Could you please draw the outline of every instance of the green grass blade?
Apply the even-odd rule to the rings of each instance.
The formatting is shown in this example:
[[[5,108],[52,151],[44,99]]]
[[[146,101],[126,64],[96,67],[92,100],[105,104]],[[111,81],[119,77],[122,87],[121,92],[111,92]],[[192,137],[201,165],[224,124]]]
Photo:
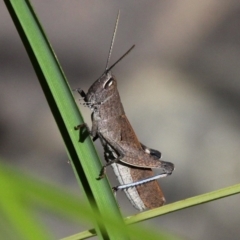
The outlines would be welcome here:
[[[40,82],[50,107],[58,126],[65,143],[77,180],[84,190],[93,212],[97,214],[99,219],[103,216],[112,216],[116,220],[122,221],[121,235],[121,239],[129,239],[124,233],[122,217],[115,200],[108,182],[106,179],[99,181],[94,180],[98,176],[101,165],[92,142],[89,137],[84,143],[78,143],[78,132],[74,131],[74,126],[83,123],[83,120],[76,105],[64,75],[59,65],[44,33],[30,3],[26,0],[5,0],[6,5],[17,29],[27,51]],[[101,221],[99,222],[95,221],[93,224],[100,239],[118,239],[119,233],[110,226]]]
[[[133,216],[127,217],[125,220],[126,224],[132,224],[147,220],[156,217],[167,214],[187,208],[202,204],[213,201],[233,195],[238,194],[240,193],[240,183],[235,185],[207,193],[193,197],[183,200],[157,208],[143,212],[140,213]],[[91,229],[69,237],[70,238],[66,238],[63,240],[74,240],[83,239],[94,236],[95,234],[94,230],[92,229]],[[171,239],[166,237],[165,239]]]
[[[162,232],[164,231],[159,232],[154,229],[147,228],[143,226],[131,226],[128,230],[131,239],[144,240],[182,240],[182,238],[175,236],[173,234]],[[95,231],[93,230],[89,230],[64,238],[60,239],[63,240],[78,240],[87,239],[92,237],[96,235]]]
[[[138,214],[127,218],[125,223],[130,224],[135,223],[149,219],[169,213],[181,210],[187,208],[202,204],[233,195],[238,194],[240,193],[240,184],[237,184],[232,186],[221,189],[207,193],[193,197],[183,200],[170,204],[168,204],[162,207],[151,210],[144,212]]]

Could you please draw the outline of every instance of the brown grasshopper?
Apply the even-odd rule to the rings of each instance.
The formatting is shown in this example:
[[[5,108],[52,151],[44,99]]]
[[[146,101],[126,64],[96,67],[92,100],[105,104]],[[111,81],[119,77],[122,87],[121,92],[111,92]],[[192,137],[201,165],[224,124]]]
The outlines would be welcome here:
[[[151,149],[140,143],[132,127],[127,118],[123,108],[117,87],[117,82],[115,77],[110,71],[113,67],[133,49],[134,45],[118,60],[110,67],[108,66],[119,18],[119,13],[118,16],[108,58],[106,69],[100,78],[95,81],[86,94],[81,88],[76,89],[86,103],[83,103],[92,110],[92,130],[85,124],[75,127],[76,130],[85,127],[94,140],[99,138],[104,148],[104,155],[107,162],[103,167],[99,175],[98,179],[104,178],[107,166],[111,165],[117,178],[121,185],[113,188],[116,191],[120,189],[124,190],[127,196],[135,208],[141,210],[155,208],[161,206],[165,203],[165,199],[159,184],[156,179],[170,175],[174,169],[174,164],[160,160],[161,154],[158,150]],[[163,173],[155,176],[151,168],[160,168]]]

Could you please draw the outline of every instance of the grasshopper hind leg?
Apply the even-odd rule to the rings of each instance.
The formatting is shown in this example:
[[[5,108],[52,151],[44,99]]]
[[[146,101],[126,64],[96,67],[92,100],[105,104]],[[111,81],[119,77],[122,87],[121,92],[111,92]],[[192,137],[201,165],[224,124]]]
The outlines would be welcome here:
[[[141,142],[141,145],[143,149],[146,153],[156,157],[159,159],[161,159],[162,155],[161,152],[160,152],[157,150],[149,148],[143,144]]]

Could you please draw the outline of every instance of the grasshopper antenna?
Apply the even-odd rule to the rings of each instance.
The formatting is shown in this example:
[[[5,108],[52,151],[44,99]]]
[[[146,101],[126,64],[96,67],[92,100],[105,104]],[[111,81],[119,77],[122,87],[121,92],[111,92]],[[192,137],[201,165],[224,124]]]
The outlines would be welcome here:
[[[129,54],[129,52],[136,46],[134,45],[124,54],[110,67],[106,69],[106,72],[108,72],[119,62],[128,54]]]
[[[118,24],[120,16],[120,9],[118,12],[117,19],[115,25],[115,27],[112,39],[111,44],[109,51],[108,57],[106,65],[106,70],[105,68],[106,72],[108,70],[108,66],[112,52],[113,47],[116,35]]]
[[[134,45],[124,54],[110,67],[108,67],[108,66],[112,52],[113,47],[116,35],[118,24],[120,16],[120,11],[119,9],[116,22],[114,31],[112,39],[110,48],[109,52],[106,66],[105,70],[106,74],[108,72],[119,62],[136,46]]]

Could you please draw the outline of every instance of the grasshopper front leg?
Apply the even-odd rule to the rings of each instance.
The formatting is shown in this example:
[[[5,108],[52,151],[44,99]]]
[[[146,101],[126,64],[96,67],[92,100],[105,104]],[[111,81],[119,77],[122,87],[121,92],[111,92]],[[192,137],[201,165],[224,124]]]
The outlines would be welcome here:
[[[87,133],[91,136],[93,141],[94,141],[98,138],[97,129],[97,124],[94,120],[92,124],[92,128],[90,131],[89,125],[88,127],[87,123],[85,123],[78,125],[74,127],[75,130],[79,130],[79,143],[81,138],[82,132],[82,130],[86,129]]]

